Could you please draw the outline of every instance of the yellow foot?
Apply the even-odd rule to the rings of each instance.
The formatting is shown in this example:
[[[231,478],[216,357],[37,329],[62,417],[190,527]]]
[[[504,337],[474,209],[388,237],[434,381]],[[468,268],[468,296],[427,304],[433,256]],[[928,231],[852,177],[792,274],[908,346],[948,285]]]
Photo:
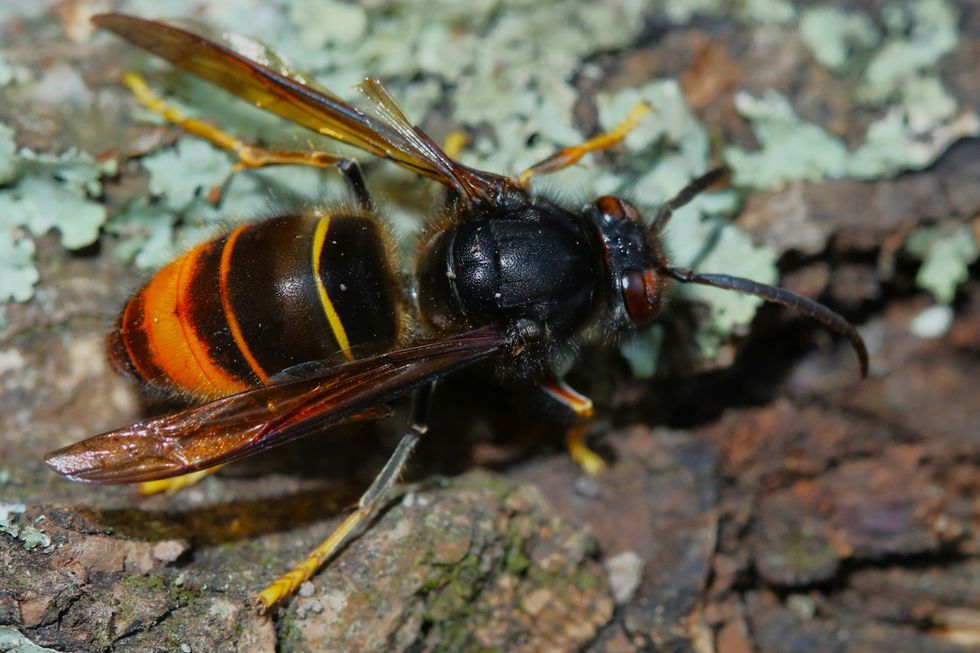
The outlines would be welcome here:
[[[446,136],[443,149],[448,156],[453,159],[458,159],[463,150],[469,142],[469,136],[465,131],[459,130],[454,130]]]
[[[585,474],[594,478],[604,472],[607,466],[604,460],[595,452],[588,447],[585,441],[587,430],[586,426],[582,425],[570,428],[566,435],[566,443],[568,451],[573,460]]]
[[[169,496],[174,494],[184,488],[189,487],[197,483],[205,477],[215,472],[220,466],[213,468],[202,470],[171,478],[145,482],[138,484],[138,493],[143,496],[147,496],[161,493],[165,493]]]
[[[630,112],[627,117],[609,131],[601,134],[578,145],[563,148],[554,154],[539,162],[521,173],[518,178],[518,184],[523,188],[527,188],[532,177],[556,172],[577,163],[580,159],[588,153],[610,148],[621,142],[642,120],[653,109],[648,102],[642,100]]]
[[[343,545],[354,530],[366,516],[364,510],[358,509],[344,520],[327,539],[309,554],[306,559],[265,587],[258,595],[256,601],[260,612],[263,613],[294,593],[304,581],[308,580],[320,567],[327,560]]]

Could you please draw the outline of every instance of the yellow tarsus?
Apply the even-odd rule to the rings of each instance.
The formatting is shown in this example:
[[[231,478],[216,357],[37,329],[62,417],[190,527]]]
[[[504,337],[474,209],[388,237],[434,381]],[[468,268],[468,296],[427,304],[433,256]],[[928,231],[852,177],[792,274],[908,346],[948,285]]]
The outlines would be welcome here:
[[[447,135],[444,141],[443,151],[452,159],[458,159],[464,149],[469,142],[469,136],[465,131],[459,130],[454,130]]]
[[[161,493],[165,493],[169,496],[174,494],[180,490],[194,485],[207,476],[216,472],[221,467],[220,465],[215,467],[186,474],[172,478],[149,481],[138,484],[137,489],[138,493],[143,496],[147,496]]]
[[[302,583],[308,579],[332,556],[347,537],[363,520],[364,514],[359,510],[347,517],[337,529],[321,544],[315,549],[300,563],[271,583],[258,594],[258,602],[263,613],[283,599],[294,593]]]
[[[166,120],[179,126],[186,131],[193,134],[206,139],[218,147],[237,153],[244,147],[243,143],[238,139],[224,131],[203,121],[186,116],[177,109],[167,103],[159,96],[151,90],[140,74],[130,72],[123,76],[123,83],[146,108],[163,116]]]
[[[600,134],[578,145],[563,148],[556,153],[522,172],[518,178],[518,184],[526,188],[531,178],[538,175],[546,174],[558,171],[576,163],[587,153],[610,148],[622,141],[640,122],[653,109],[647,101],[642,101],[633,107],[628,115],[609,131]]]
[[[583,471],[587,476],[594,477],[600,475],[606,468],[606,463],[600,456],[589,448],[585,441],[587,430],[586,425],[579,425],[570,428],[566,434],[566,443],[569,453],[573,460]]]

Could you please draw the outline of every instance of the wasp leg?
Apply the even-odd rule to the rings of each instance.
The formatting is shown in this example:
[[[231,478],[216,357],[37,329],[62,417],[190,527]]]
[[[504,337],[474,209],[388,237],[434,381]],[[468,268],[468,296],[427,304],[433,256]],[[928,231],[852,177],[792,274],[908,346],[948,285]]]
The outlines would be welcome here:
[[[652,231],[656,233],[662,232],[664,228],[676,210],[686,205],[696,196],[722,180],[728,175],[728,170],[724,168],[715,168],[695,179],[690,182],[673,197],[658,208],[650,221]]]
[[[211,468],[194,472],[171,478],[143,482],[138,484],[137,489],[138,493],[143,496],[147,496],[160,493],[165,493],[169,496],[174,494],[180,490],[194,485],[207,476],[213,474],[223,466],[219,465]]]
[[[552,379],[545,382],[541,387],[549,396],[568,408],[579,418],[580,422],[566,430],[566,446],[570,455],[575,463],[589,476],[596,476],[603,472],[606,466],[605,461],[596,453],[587,446],[586,439],[588,428],[588,423],[593,415],[593,403],[589,398],[577,392],[561,379]]]
[[[409,429],[402,437],[397,447],[379,474],[359,500],[357,509],[338,526],[325,541],[316,548],[300,563],[271,583],[258,594],[259,611],[264,612],[294,592],[302,583],[308,579],[347,542],[353,537],[359,527],[368,524],[384,504],[387,496],[400,477],[407,461],[421,438],[428,431],[427,420],[434,384],[430,384],[418,391],[415,397],[414,414]]]
[[[254,169],[272,165],[296,164],[322,168],[337,167],[345,179],[358,204],[366,210],[373,210],[373,205],[358,164],[352,159],[320,151],[296,151],[267,149],[246,144],[234,136],[216,126],[201,120],[186,116],[151,90],[143,78],[138,73],[127,73],[122,81],[141,104],[187,132],[204,139],[219,147],[235,154],[239,158],[228,177],[245,169]]]
[[[649,104],[644,101],[637,104],[623,120],[609,131],[600,134],[579,145],[562,148],[555,153],[525,170],[518,177],[518,184],[527,190],[531,177],[554,173],[574,164],[588,153],[610,148],[621,142],[639,123],[644,116],[652,110]]]

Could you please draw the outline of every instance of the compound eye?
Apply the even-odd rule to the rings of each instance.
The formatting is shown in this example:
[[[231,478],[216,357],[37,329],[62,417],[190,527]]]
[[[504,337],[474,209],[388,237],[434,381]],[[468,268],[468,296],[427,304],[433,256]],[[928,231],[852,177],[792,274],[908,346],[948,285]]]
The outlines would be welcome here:
[[[595,200],[595,206],[607,220],[615,221],[630,220],[640,222],[640,217],[639,212],[633,205],[626,201],[616,197],[615,196],[602,196]]]
[[[621,282],[624,301],[630,318],[635,325],[640,326],[648,325],[654,321],[660,310],[663,299],[664,284],[660,283],[655,270],[651,269],[646,270],[628,269],[623,272]]]

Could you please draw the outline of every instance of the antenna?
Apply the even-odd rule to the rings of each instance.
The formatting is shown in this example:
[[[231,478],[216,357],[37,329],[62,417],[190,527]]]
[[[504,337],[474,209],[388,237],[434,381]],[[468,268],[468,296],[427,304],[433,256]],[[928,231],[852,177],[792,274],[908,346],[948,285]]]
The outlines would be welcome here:
[[[664,269],[668,275],[680,282],[704,285],[756,296],[769,302],[783,305],[823,324],[849,340],[859,360],[862,378],[866,378],[868,373],[869,357],[866,346],[859,332],[842,316],[822,304],[779,287],[764,284],[744,278],[721,274],[700,274],[686,268],[668,267]],[[701,180],[703,176],[691,184],[678,197]]]

